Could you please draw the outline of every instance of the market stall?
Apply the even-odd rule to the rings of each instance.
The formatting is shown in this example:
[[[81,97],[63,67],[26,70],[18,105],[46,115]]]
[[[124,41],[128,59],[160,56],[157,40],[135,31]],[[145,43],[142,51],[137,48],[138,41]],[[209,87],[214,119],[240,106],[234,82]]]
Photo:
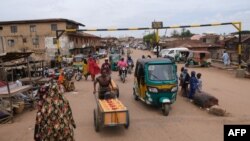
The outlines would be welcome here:
[[[5,77],[5,81],[6,85],[1,87],[0,92],[0,98],[2,102],[3,102],[3,98],[8,100],[8,102],[7,109],[4,104],[4,103],[1,103],[0,108],[0,110],[1,114],[5,114],[8,116],[4,117],[5,121],[7,120],[7,121],[11,120],[12,123],[13,121],[13,107],[16,105],[13,105],[13,101],[12,96],[16,95],[16,94],[30,90],[33,87],[30,85],[22,86],[16,83],[9,83],[7,77],[5,65],[8,62],[19,59],[24,58],[28,61],[28,57],[33,53],[31,52],[26,52],[22,53],[18,52],[8,52],[10,53],[6,53],[0,54],[0,69],[3,70],[3,75],[1,76],[5,76],[3,78]],[[31,81],[30,73],[29,71],[29,78]],[[27,66],[29,69],[29,63],[27,62],[28,65]],[[1,123],[1,119],[0,121]]]

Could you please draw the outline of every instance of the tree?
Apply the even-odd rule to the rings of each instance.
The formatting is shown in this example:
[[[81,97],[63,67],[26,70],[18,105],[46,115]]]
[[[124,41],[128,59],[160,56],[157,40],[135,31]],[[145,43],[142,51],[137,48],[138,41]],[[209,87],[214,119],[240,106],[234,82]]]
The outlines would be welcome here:
[[[156,42],[156,37],[155,33],[153,33],[143,36],[143,41],[147,44],[145,45],[152,47],[150,46],[155,46]]]
[[[180,37],[180,33],[176,30],[173,30],[173,32],[171,34],[172,37]]]
[[[194,35],[189,31],[191,30],[187,30],[184,28],[182,28],[181,35],[182,39],[184,37],[190,37]]]

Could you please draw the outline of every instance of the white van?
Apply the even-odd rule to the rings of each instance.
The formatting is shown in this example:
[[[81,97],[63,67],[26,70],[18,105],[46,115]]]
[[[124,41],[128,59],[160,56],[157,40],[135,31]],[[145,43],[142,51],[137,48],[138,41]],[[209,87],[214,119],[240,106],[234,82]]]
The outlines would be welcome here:
[[[157,54],[157,47],[156,45],[153,49],[153,53],[156,54]],[[161,51],[161,47],[159,46],[158,45],[159,49],[159,53]]]
[[[188,53],[189,51],[189,49],[184,47],[180,47],[176,48],[170,48],[161,50],[160,54],[158,55],[162,56],[160,57],[169,56],[174,58],[176,55],[177,54],[182,54],[180,53],[184,52]]]

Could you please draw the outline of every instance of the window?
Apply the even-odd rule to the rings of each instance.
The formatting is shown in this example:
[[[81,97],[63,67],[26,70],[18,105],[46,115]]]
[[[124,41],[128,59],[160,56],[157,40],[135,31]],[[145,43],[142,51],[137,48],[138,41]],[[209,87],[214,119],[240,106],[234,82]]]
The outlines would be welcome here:
[[[57,29],[57,24],[51,24],[51,31],[56,31]]]
[[[36,32],[36,25],[30,25],[30,32]]]
[[[27,39],[25,38],[23,38],[23,43],[27,43]]]
[[[3,27],[0,26],[0,30],[3,30]]]
[[[17,31],[17,26],[13,26],[9,27],[11,28],[11,33],[16,33]]]
[[[55,38],[53,38],[53,44],[57,44],[57,39]]]
[[[174,52],[174,50],[171,50],[171,52],[170,50],[168,54],[173,54]]]
[[[8,41],[8,45],[9,47],[13,47],[15,45],[15,41],[13,39],[9,39]]]
[[[39,38],[37,37],[33,38],[32,37],[32,41],[33,45],[39,45]]]
[[[152,81],[159,81],[159,80],[163,81],[170,80],[174,80],[175,78],[174,72],[174,68],[172,64],[166,65],[166,64],[164,65],[149,65],[148,68],[148,78]]]

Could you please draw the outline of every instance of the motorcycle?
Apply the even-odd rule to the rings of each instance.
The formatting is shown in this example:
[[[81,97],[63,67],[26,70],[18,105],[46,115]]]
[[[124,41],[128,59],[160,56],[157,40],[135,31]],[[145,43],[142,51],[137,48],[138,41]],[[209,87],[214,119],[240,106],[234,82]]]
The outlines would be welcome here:
[[[131,61],[129,62],[128,63],[128,73],[131,74],[132,72],[132,67],[133,65]]]
[[[121,68],[121,73],[120,77],[122,82],[125,83],[126,73],[126,68],[124,67]]]
[[[75,80],[80,81],[82,78],[82,72],[78,69],[75,76]]]
[[[65,77],[68,81],[72,81],[71,80],[74,75],[74,70],[69,68],[64,70]]]

